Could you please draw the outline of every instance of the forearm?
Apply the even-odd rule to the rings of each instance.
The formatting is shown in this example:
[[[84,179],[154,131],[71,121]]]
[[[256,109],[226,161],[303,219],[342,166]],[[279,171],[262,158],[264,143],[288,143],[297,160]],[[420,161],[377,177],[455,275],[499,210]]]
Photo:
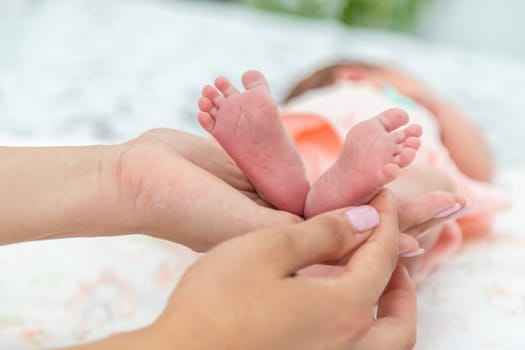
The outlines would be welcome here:
[[[233,349],[224,343],[220,343],[215,335],[213,328],[209,329],[199,328],[197,332],[187,328],[188,324],[194,324],[193,320],[186,319],[180,322],[171,318],[167,319],[162,314],[161,318],[148,327],[139,330],[117,334],[108,337],[97,341],[88,343],[81,345],[65,348],[58,350],[144,350],[148,349],[163,350],[200,350],[216,348],[219,349]]]
[[[169,347],[168,340],[156,332],[154,328],[149,327],[141,330],[114,335],[104,339],[90,343],[61,350],[138,350],[153,349],[158,350],[177,349],[174,347]]]
[[[480,181],[489,181],[492,177],[494,169],[494,162],[490,146],[481,129],[465,116],[450,105],[444,104],[441,108],[439,115],[439,120],[441,128],[441,136],[444,144],[449,151],[450,155],[462,172],[473,179]]]
[[[0,223],[0,244],[19,242],[40,239],[80,236],[92,236],[131,231],[133,223],[123,210],[117,210],[115,200],[116,196],[112,187],[111,171],[106,169],[116,163],[113,158],[118,156],[117,151],[111,146],[87,146],[85,147],[48,147],[44,148],[16,147],[0,147]]]

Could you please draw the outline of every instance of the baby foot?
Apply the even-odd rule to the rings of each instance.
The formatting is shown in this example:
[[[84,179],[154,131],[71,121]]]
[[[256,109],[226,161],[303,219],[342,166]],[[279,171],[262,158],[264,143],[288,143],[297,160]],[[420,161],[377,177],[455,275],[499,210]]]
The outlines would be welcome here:
[[[398,175],[401,167],[405,167],[412,162],[419,147],[422,130],[419,125],[411,125],[400,131],[393,131],[408,123],[408,115],[400,109],[390,109],[376,117],[358,124],[351,129],[346,137],[341,154],[333,166],[328,169],[315,183],[308,193],[305,205],[305,218],[311,217],[323,212],[347,206],[367,203],[386,184],[394,180]]]
[[[277,208],[299,215],[303,214],[304,203],[309,187],[302,161],[283,125],[275,102],[271,96],[266,79],[259,71],[248,71],[242,77],[243,84],[246,90],[241,93],[226,79],[222,77],[216,78],[215,87],[208,85],[204,87],[199,103],[200,112],[198,116],[199,123],[215,138],[233,159],[263,197]]]

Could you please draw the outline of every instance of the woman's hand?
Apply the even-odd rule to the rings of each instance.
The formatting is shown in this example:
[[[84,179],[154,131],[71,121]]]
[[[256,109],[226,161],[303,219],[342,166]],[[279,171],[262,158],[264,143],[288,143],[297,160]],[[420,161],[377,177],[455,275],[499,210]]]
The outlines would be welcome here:
[[[445,191],[432,191],[416,197],[399,200],[397,205],[400,231],[407,234],[415,237],[431,229],[441,225],[452,217],[455,217],[461,209],[466,210],[465,208],[468,204],[466,198],[458,194]],[[456,211],[452,210],[456,207]]]
[[[0,147],[0,189],[3,195],[0,201],[0,207],[5,208],[0,214],[0,244],[42,239],[77,236],[93,236],[135,233],[146,233],[187,245],[196,250],[206,250],[227,239],[250,231],[302,221],[299,217],[273,208],[259,196],[254,188],[232,160],[218,144],[204,138],[173,130],[157,129],[148,132],[136,139],[117,146],[56,147],[39,148]],[[437,199],[422,198],[401,202],[399,215],[402,232],[412,233],[423,230],[435,224],[434,214],[456,201],[451,194],[437,194]],[[409,251],[418,245],[414,238],[404,240],[401,250]]]
[[[235,163],[218,144],[205,138],[182,132],[168,129],[154,129],[131,141],[120,146],[120,156],[114,173],[120,200],[124,202],[117,205],[133,213],[133,220],[139,221],[139,230],[156,236],[184,244],[195,250],[207,250],[226,239],[261,228],[278,226],[303,220],[295,215],[273,209],[259,194]],[[400,225],[402,232],[413,234],[418,233],[444,220],[434,220],[433,215],[463,199],[449,193],[436,191],[417,198],[403,200],[398,205]],[[405,236],[400,249],[407,251],[417,249],[417,242]]]
[[[0,147],[0,207],[4,209],[0,213],[0,244],[42,239],[79,236],[94,236],[136,233],[146,233],[187,245],[196,250],[206,250],[228,238],[257,229],[303,221],[294,215],[273,209],[261,198],[232,160],[218,145],[207,139],[177,131],[160,129],[150,131],[138,138],[120,145],[71,147]]]
[[[371,203],[376,209],[366,206],[321,215],[299,224],[278,228],[261,230],[232,239],[217,246],[190,267],[173,293],[163,314],[154,324],[142,330],[116,335],[104,340],[73,348],[77,350],[142,349],[146,348],[199,350],[218,349],[241,350],[273,349],[380,350],[411,349],[415,344],[416,310],[415,291],[404,267],[397,265],[399,236],[396,208],[389,193],[383,190]],[[343,274],[335,278],[312,278],[296,275],[297,271],[309,265],[340,260],[340,258],[351,255]]]
[[[365,216],[357,210],[324,214],[300,224],[263,230],[230,240],[216,247],[189,269],[174,292],[164,313],[153,327],[159,339],[164,339],[170,348],[191,349],[358,349],[410,349],[415,341],[416,307],[415,293],[405,268],[397,266],[399,233],[396,209],[389,192],[382,192],[371,202],[379,214],[369,207]],[[354,251],[343,274],[336,278],[310,278],[296,275],[296,271],[313,264],[338,260]],[[373,232],[367,231],[380,221],[379,225]],[[356,225],[355,217],[366,220]],[[377,317],[373,311],[377,305]]]
[[[253,230],[298,222],[303,220],[292,214],[274,209],[258,195],[255,189],[233,161],[219,145],[212,141],[201,137],[178,131],[166,129],[154,129],[136,139],[119,146],[120,154],[114,167],[114,175],[119,201],[117,205],[132,213],[140,231],[183,244],[195,250],[204,251],[227,239]]]

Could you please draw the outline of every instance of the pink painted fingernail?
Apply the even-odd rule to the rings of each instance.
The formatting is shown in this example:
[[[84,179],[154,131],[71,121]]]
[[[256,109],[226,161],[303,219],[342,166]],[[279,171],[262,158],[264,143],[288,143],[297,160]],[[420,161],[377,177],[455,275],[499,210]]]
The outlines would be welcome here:
[[[377,226],[380,222],[379,215],[375,208],[371,206],[367,205],[362,205],[364,206],[355,207],[347,211],[346,214],[348,220],[352,225],[356,232],[364,232],[369,230]]]
[[[456,219],[465,215],[471,211],[473,206],[472,204],[468,203],[464,206],[464,207],[451,215],[450,215],[449,219]]]
[[[404,253],[400,255],[400,257],[407,258],[414,257],[422,255],[425,251],[425,249],[421,248],[418,249],[414,251]]]
[[[461,209],[461,205],[459,203],[455,203],[454,206],[451,207],[440,212],[435,215],[434,214],[434,218],[443,218],[448,216],[460,210]]]

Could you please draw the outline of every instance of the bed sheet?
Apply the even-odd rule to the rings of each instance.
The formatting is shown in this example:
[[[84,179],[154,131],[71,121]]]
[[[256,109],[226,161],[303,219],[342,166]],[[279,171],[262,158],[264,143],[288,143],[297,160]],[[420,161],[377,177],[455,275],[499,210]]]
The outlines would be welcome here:
[[[525,205],[525,159],[521,129],[525,131],[525,100],[516,97],[525,95],[525,64],[515,58],[484,52],[475,52],[429,43],[402,35],[342,28],[331,21],[306,21],[265,13],[257,13],[238,6],[198,2],[70,0],[44,0],[37,2],[18,1],[18,6],[0,5],[0,145],[46,145],[120,142],[153,127],[173,127],[202,134],[195,120],[196,102],[202,85],[221,73],[238,80],[243,69],[258,68],[267,74],[275,96],[280,99],[296,78],[319,64],[341,56],[399,65],[424,79],[442,95],[465,109],[487,133],[496,155],[500,171],[496,182],[513,200],[513,209],[499,216],[493,236],[466,243],[462,250],[419,287],[419,328],[417,349],[525,349],[525,226],[522,221]],[[11,245],[0,248],[0,349],[39,349],[83,342],[119,331],[133,329],[149,323],[160,313],[177,280],[196,257],[191,251],[171,243],[139,235],[117,238],[69,239]]]

